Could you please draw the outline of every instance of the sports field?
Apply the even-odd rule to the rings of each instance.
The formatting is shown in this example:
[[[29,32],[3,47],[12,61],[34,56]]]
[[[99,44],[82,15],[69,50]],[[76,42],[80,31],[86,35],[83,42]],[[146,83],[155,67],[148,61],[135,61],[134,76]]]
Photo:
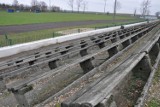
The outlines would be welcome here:
[[[57,13],[53,12],[49,13],[34,13],[30,12],[8,13],[4,11],[0,11],[0,47],[17,44],[29,42],[42,39],[51,38],[55,37],[56,36],[60,36],[62,35],[55,32],[67,29],[78,28],[94,28],[94,29],[98,27],[103,28],[117,25],[133,23],[138,22],[143,20],[137,18],[130,15],[118,15],[117,14],[115,23],[112,23],[112,20],[113,16],[111,15],[99,14],[95,14],[72,13]],[[21,31],[25,30],[24,31],[24,32]],[[25,27],[28,26],[30,27]]]
[[[113,16],[112,15],[98,14],[94,13],[96,14],[91,13],[93,14],[73,13],[57,13],[53,12],[49,13],[34,13],[30,12],[8,13],[4,11],[0,11],[0,26],[5,25],[16,25],[27,24],[42,23],[57,22],[61,22],[78,21],[95,20],[112,20]],[[137,19],[134,17],[129,16],[131,15],[117,15],[117,17],[115,17],[119,20],[124,19],[128,20],[126,19]]]

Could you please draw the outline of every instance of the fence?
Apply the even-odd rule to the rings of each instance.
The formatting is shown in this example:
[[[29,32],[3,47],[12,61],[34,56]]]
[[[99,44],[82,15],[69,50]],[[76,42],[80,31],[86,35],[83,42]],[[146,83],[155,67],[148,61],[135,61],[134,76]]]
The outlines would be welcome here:
[[[4,36],[0,36],[0,47],[10,46],[12,45],[24,43],[30,42],[34,41],[39,40],[50,38],[53,38],[58,36],[62,36],[66,34],[78,33],[83,32],[88,30],[82,30],[79,28],[78,27],[76,33],[75,31],[73,32],[68,33],[67,31],[67,33],[63,33],[55,32],[43,34],[31,35],[19,36],[9,35],[5,34]],[[123,23],[115,24],[113,24],[105,26],[101,26],[93,28],[93,30],[111,27],[116,26],[123,25],[132,24],[138,22],[143,22],[141,21],[135,21],[133,22],[125,23],[121,24]]]
[[[41,35],[39,35],[29,36],[31,35],[19,37],[17,36],[9,35],[5,34],[5,35],[0,37],[0,47],[9,46],[22,43],[25,43],[38,40],[44,39],[51,38],[59,36],[62,36],[62,34],[55,33],[53,32],[54,33],[50,33],[43,35],[45,34]]]

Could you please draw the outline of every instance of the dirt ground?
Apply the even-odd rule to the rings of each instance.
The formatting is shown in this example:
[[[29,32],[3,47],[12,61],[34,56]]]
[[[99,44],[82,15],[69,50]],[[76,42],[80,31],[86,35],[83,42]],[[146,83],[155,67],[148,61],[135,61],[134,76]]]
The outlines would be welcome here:
[[[41,30],[47,29],[62,28],[68,27],[81,26],[87,25],[100,24],[111,24],[112,22],[112,20],[90,20],[86,21],[82,21],[66,22],[59,22],[49,23],[33,24],[20,25],[4,26],[0,26],[0,35],[2,35],[8,33],[19,33],[32,31]],[[116,20],[116,22],[128,22],[132,20],[130,20]]]
[[[149,90],[149,96],[148,94],[147,104],[146,102],[145,107],[160,107],[160,65],[159,68],[157,72],[155,74],[155,78],[154,76],[153,82]]]

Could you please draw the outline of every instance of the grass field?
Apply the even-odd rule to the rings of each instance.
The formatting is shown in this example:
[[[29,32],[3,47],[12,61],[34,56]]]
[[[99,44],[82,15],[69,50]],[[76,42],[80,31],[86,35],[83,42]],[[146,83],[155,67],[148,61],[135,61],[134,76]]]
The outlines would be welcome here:
[[[12,45],[16,44],[29,42],[33,41],[38,40],[49,38],[52,38],[58,36],[63,36],[60,34],[55,33],[55,32],[64,30],[68,29],[79,28],[105,28],[108,26],[108,27],[115,26],[115,24],[109,24],[106,23],[102,24],[89,25],[85,26],[77,26],[68,28],[54,29],[50,29],[35,31],[22,33],[10,34],[7,35],[9,40],[11,40],[11,44],[10,42],[9,44],[10,41],[7,40],[7,42],[5,37],[4,35],[0,35],[0,47],[6,46],[8,45]],[[132,20],[134,21],[126,22],[128,23],[124,22],[116,23],[116,25],[126,24],[138,22],[143,20]]]
[[[156,73],[155,74],[152,85],[151,86],[149,91],[148,100],[145,107],[160,107],[160,93],[159,95],[160,89],[160,64],[159,67]]]
[[[0,26],[5,25],[17,25],[26,24],[41,23],[58,22],[74,21],[78,21],[93,20],[112,20],[113,16],[112,15],[96,14],[86,14],[78,13],[80,14],[76,13],[58,13],[54,12],[50,13],[32,13],[30,12],[8,13],[4,11],[0,11]],[[129,16],[131,15],[117,15],[116,19],[137,19],[134,17]]]
[[[96,14],[91,13],[93,14],[73,13],[58,13],[54,12],[48,13],[34,13],[30,12],[8,13],[4,11],[0,11],[0,26],[11,25],[17,25],[28,24],[41,23],[58,22],[77,21],[96,20],[112,20],[113,16],[112,15]],[[69,28],[53,29],[48,29],[37,31],[27,32],[23,33],[11,34],[7,34],[8,38],[7,40],[4,35],[0,35],[0,47],[17,44],[22,43],[29,42],[42,39],[51,38],[52,38],[54,32],[67,29],[78,28],[88,28],[103,27],[116,25],[125,24],[127,23],[125,22],[117,22],[119,23],[110,24],[106,23],[102,24],[91,25],[83,26],[77,26]],[[130,15],[117,15],[116,19],[119,20],[123,19],[130,20],[130,22],[126,22],[128,23],[132,23],[136,22],[141,21],[141,20],[135,17],[131,17]],[[61,36],[61,34],[56,34],[54,37],[57,36]]]

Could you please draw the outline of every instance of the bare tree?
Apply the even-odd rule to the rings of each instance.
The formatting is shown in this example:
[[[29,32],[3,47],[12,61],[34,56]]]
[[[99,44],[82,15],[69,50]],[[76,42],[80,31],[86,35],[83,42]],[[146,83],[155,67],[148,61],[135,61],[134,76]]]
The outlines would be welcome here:
[[[19,6],[19,10],[22,11],[25,9],[23,4],[20,4]]]
[[[48,7],[49,11],[51,11],[52,7],[51,6],[51,0],[49,0],[49,9]]]
[[[150,10],[147,10],[146,15],[150,15]]]
[[[117,10],[121,8],[121,5],[119,1],[115,0],[114,5],[114,12],[113,17],[113,21],[115,21],[115,17],[116,17]]]
[[[38,3],[38,1],[36,0],[32,0],[31,3],[32,6],[36,6]]]
[[[32,10],[35,11],[36,10],[38,5],[38,1],[36,0],[32,0],[31,2]]]
[[[136,16],[137,10],[136,8],[134,11],[134,16]]]
[[[104,14],[106,11],[106,4],[107,0],[104,0]]]
[[[61,11],[60,7],[56,6],[53,5],[51,8],[52,13],[53,12],[57,12]]]
[[[121,9],[121,4],[118,0],[116,3],[116,11],[120,9]]]
[[[13,5],[16,10],[18,9],[18,4],[19,6],[18,0],[13,0]]]
[[[27,5],[24,5],[24,10],[27,11],[31,11],[31,7]]]
[[[83,1],[82,5],[83,13],[85,12],[88,7],[88,2],[87,1]]]
[[[40,10],[44,12],[45,11],[47,10],[47,4],[43,1],[41,1],[38,3],[39,5]]]
[[[77,7],[77,8],[78,13],[82,5],[83,1],[84,0],[78,0],[76,1]]]
[[[68,4],[72,10],[73,13],[74,5],[74,0],[69,0],[68,3]]]
[[[140,7],[141,13],[141,14],[144,18],[146,14],[147,15],[150,13],[151,1],[149,0],[144,0],[141,4],[141,9]]]
[[[13,6],[18,6],[18,0],[13,0]]]

